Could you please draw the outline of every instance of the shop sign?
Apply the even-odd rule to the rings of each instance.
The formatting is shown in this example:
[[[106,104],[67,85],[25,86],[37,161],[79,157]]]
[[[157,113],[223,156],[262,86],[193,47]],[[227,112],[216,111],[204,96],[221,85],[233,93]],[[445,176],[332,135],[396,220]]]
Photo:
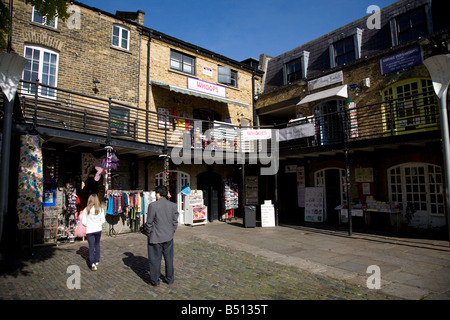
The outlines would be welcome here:
[[[261,129],[257,130],[242,130],[242,136],[243,140],[249,141],[254,140],[267,140],[272,138],[272,130],[270,129]]]
[[[341,71],[328,75],[322,77],[308,82],[308,90],[312,91],[313,90],[327,86],[334,84],[339,84],[343,83],[343,73],[344,72]]]
[[[188,83],[187,84],[188,89],[219,97],[226,98],[226,88],[221,86],[200,80],[192,78],[187,78]]]
[[[384,58],[380,60],[381,73],[382,75],[390,73],[396,71],[408,68],[413,66],[418,65],[423,63],[423,52],[421,47],[417,47],[412,49]]]

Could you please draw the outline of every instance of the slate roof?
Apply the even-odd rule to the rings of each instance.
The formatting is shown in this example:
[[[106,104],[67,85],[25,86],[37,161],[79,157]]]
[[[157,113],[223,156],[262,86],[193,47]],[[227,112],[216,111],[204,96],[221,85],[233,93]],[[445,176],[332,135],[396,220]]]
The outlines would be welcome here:
[[[292,60],[303,51],[310,52],[307,74],[307,79],[317,78],[322,74],[331,70],[330,65],[329,40],[343,33],[345,34],[357,28],[363,29],[361,48],[361,59],[379,54],[388,50],[392,47],[390,20],[393,14],[407,11],[411,4],[424,4],[425,0],[401,0],[389,6],[381,9],[381,29],[369,29],[367,26],[367,20],[370,16],[370,14],[318,38],[271,59],[268,63],[264,91],[268,92],[278,88],[284,86],[283,69],[284,65]],[[443,2],[433,1],[432,15],[433,15],[434,30],[441,29],[449,25],[448,19],[446,20],[438,18],[440,12],[444,13],[443,8]],[[337,67],[333,69],[339,70],[343,67]]]

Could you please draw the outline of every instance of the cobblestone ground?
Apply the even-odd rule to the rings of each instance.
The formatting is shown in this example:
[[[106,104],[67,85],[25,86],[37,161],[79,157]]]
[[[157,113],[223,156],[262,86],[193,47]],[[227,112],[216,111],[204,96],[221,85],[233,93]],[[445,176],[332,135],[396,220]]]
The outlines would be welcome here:
[[[175,237],[175,283],[171,286],[161,283],[160,287],[155,288],[149,285],[146,236],[138,233],[111,237],[104,235],[101,244],[101,259],[98,272],[91,271],[87,266],[88,244],[80,241],[70,244],[35,248],[33,259],[2,262],[0,272],[0,299],[7,300],[15,299],[24,300],[64,300],[68,299],[81,300],[97,299],[102,300],[117,299],[148,300],[277,300],[282,299],[295,300],[299,299],[316,300],[361,300],[388,299],[373,290],[350,285],[327,277],[321,277],[293,267],[285,266],[245,252],[229,248],[220,244],[202,241],[195,238],[178,241]],[[80,289],[69,289],[67,285],[75,284],[69,266],[78,266],[81,274]]]

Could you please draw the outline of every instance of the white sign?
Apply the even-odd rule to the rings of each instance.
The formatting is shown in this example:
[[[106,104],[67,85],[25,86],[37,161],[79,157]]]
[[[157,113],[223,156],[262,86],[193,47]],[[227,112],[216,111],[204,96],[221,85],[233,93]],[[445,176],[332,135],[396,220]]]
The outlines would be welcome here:
[[[341,71],[328,75],[322,77],[308,82],[308,90],[312,90],[327,86],[332,84],[343,83],[343,73],[344,72]]]
[[[188,89],[208,94],[221,97],[226,99],[226,88],[221,86],[200,80],[192,78],[187,78],[188,82],[187,87],[189,88]]]
[[[314,136],[315,134],[315,128],[314,124],[310,123],[308,123],[281,129],[279,131],[279,141],[285,141],[303,138],[306,137]]]
[[[272,135],[271,129],[262,129],[258,130],[243,130],[242,133],[242,138],[247,141],[256,140],[264,140],[271,139]]]
[[[323,188],[319,187],[313,188],[309,187],[305,189],[305,221],[310,222],[323,222],[324,214]]]
[[[213,72],[212,68],[207,66],[203,66],[203,74],[208,76],[212,76]]]
[[[269,201],[266,200],[264,204],[262,205],[261,206],[261,223],[262,227],[274,227],[275,225],[274,205]]]

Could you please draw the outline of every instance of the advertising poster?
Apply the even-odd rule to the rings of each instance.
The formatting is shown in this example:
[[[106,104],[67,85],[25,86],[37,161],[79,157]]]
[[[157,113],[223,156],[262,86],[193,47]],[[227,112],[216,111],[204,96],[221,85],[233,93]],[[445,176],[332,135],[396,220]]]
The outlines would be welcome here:
[[[322,187],[306,187],[305,190],[305,222],[323,222],[324,212],[323,213],[324,207],[323,195],[324,193]]]

